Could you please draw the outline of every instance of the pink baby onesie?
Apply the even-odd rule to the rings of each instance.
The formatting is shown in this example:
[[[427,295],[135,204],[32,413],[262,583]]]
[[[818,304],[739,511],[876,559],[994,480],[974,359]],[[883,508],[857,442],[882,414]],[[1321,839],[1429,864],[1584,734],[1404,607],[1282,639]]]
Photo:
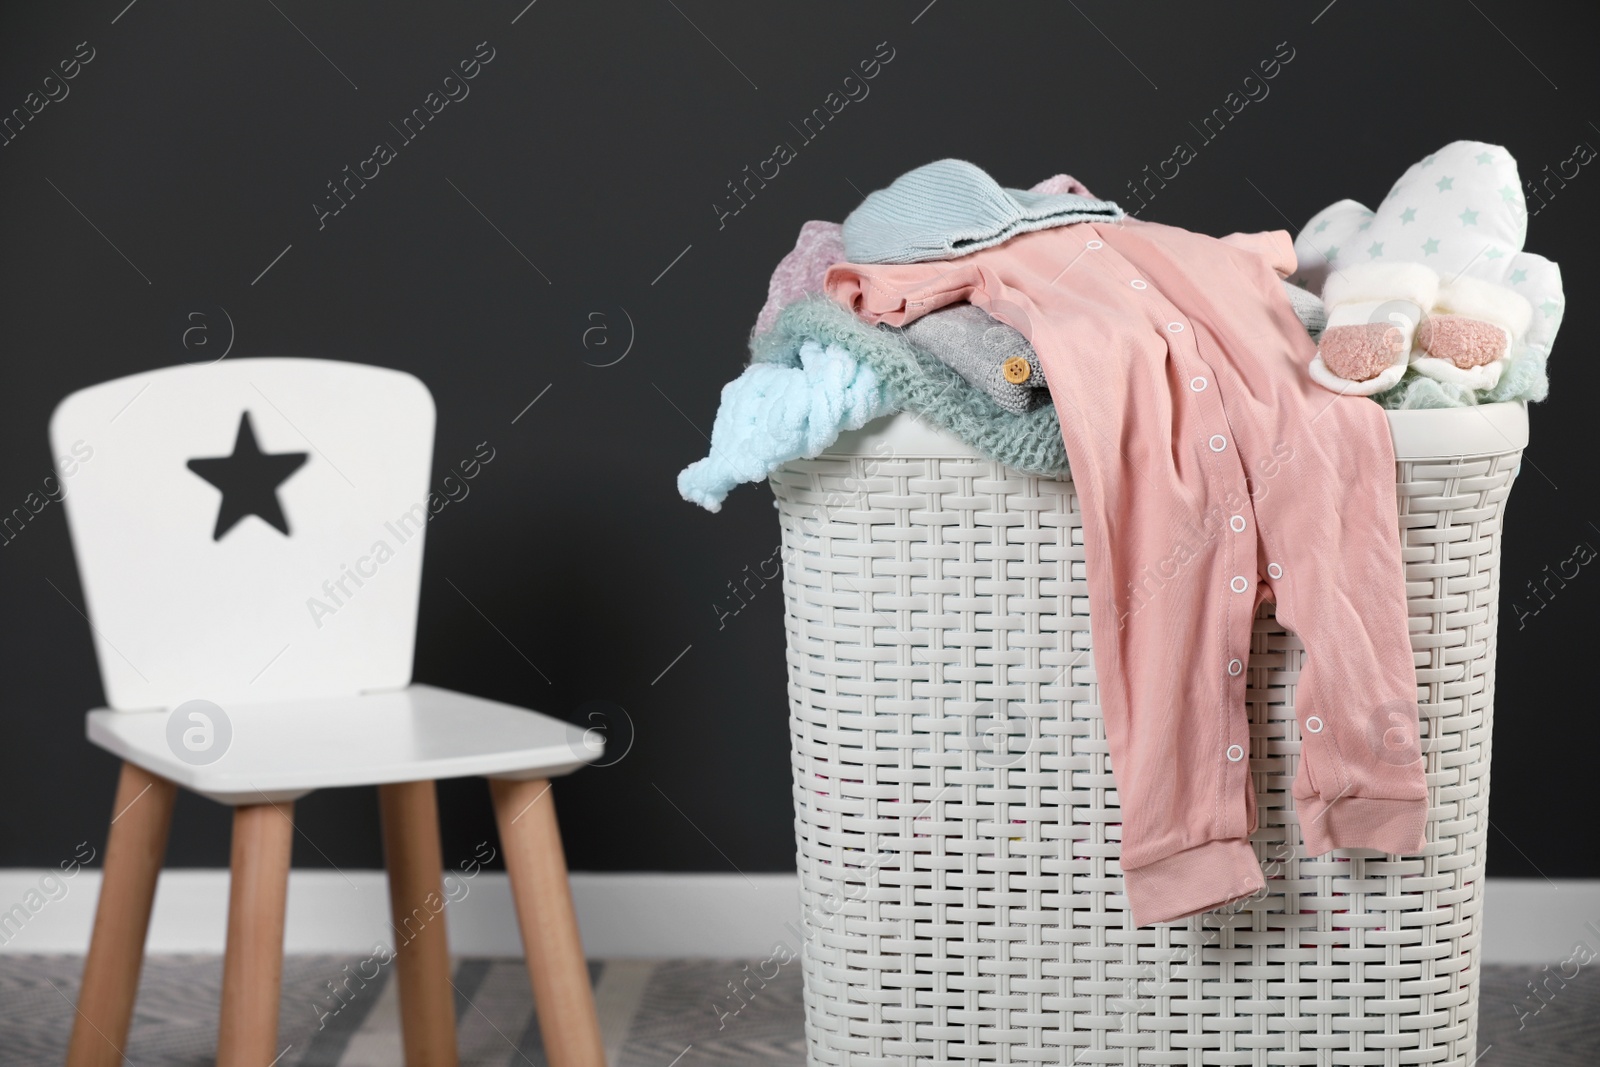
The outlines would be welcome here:
[[[1037,351],[1054,400],[1082,509],[1096,676],[1123,817],[1122,866],[1129,905],[1138,926],[1188,917],[1261,890],[1265,880],[1248,836],[1257,827],[1244,670],[1255,609],[1271,597],[1280,620],[1308,649],[1295,697],[1303,752],[1292,789],[1304,843],[1312,856],[1346,846],[1410,855],[1424,848],[1427,801],[1393,479],[1395,459],[1385,413],[1367,397],[1330,395],[1305,370],[1315,350],[1279,285],[1296,264],[1290,238],[1283,231],[1217,239],[1131,218],[1119,224],[1083,223],[1032,232],[957,259],[908,265],[834,265],[826,276],[827,293],[869,322],[899,326],[955,301],[969,300],[1028,337]]]

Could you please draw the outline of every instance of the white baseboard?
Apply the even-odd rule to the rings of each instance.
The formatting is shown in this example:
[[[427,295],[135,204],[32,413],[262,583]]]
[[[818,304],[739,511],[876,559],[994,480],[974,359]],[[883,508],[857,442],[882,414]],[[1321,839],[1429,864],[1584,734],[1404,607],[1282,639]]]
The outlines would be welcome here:
[[[590,958],[767,957],[778,940],[795,946],[799,912],[798,878],[791,874],[574,873],[571,880],[586,951]],[[1483,958],[1488,963],[1555,964],[1569,957],[1579,941],[1600,952],[1600,880],[1490,880],[1487,885]],[[381,871],[296,871],[291,874],[285,942],[288,953],[359,953],[392,943],[385,878]],[[99,871],[84,870],[71,880],[44,870],[0,869],[0,953],[83,953],[86,948],[100,881]],[[161,874],[147,947],[150,953],[221,953],[226,929],[227,871],[174,869]],[[516,957],[522,952],[505,874],[484,872],[446,883],[449,935],[453,953],[469,956]]]
[[[777,938],[794,939],[783,927],[799,918],[798,877],[792,874],[679,874],[579,872],[570,877],[586,951],[591,958],[751,957],[768,955]],[[284,950],[290,953],[370,952],[377,943],[392,944],[386,880],[382,871],[294,870],[290,876]],[[100,871],[85,869],[70,879],[49,870],[0,869],[0,953],[83,953],[86,949],[100,884]],[[160,876],[147,944],[150,953],[220,953],[225,937],[229,872],[218,869],[167,869]],[[484,871],[471,878],[449,871],[445,908],[452,951],[467,956],[516,957],[522,952],[506,875]],[[23,923],[16,916],[16,906],[28,915]]]

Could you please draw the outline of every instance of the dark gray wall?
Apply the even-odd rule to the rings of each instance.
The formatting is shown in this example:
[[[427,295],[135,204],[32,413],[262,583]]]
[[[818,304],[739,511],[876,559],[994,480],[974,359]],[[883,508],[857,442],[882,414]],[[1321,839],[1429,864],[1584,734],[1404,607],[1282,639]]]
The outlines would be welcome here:
[[[61,396],[94,382],[191,358],[180,340],[188,312],[209,312],[217,345],[234,322],[233,356],[314,355],[398,367],[422,377],[439,401],[436,471],[491,441],[498,457],[430,527],[415,677],[580,719],[608,708],[616,765],[579,774],[559,788],[570,859],[575,869],[780,870],[792,868],[780,595],[771,587],[719,627],[726,583],[771,554],[779,536],[768,490],[745,487],[714,517],[677,498],[675,472],[704,453],[719,386],[737,373],[768,275],[805,219],[841,219],[865,192],[934,157],[968,157],[1013,186],[1068,170],[1113,199],[1186,140],[1200,152],[1141,214],[1210,234],[1294,226],[1340,196],[1376,202],[1409,163],[1456,137],[1506,144],[1531,178],[1600,140],[1592,43],[1556,4],[1169,4],[831,3],[764,5],[688,0],[421,3],[105,2],[8,6],[0,21],[0,110],[20,106],[86,40],[94,58],[0,152],[5,387],[0,392],[0,511],[20,505],[51,471],[45,420]],[[1582,168],[1531,221],[1529,247],[1562,262],[1574,312],[1555,355],[1553,398],[1533,411],[1533,441],[1510,508],[1505,547],[1491,873],[1595,877],[1600,862],[1554,813],[1583,809],[1597,736],[1589,689],[1598,575],[1585,568],[1537,612],[1525,585],[1599,537],[1590,406],[1600,381],[1585,324],[1600,173]],[[104,837],[117,765],[83,740],[81,712],[102,698],[60,505],[47,506],[1,547],[0,865],[53,865]],[[297,864],[377,867],[381,853],[372,791],[323,792],[300,803]],[[169,860],[174,865],[226,864],[227,811],[187,796],[180,804]],[[447,862],[494,833],[481,782],[442,786]],[[391,129],[482,42],[494,58],[411,144]],[[894,57],[816,139],[801,145],[793,127],[883,43]],[[1210,144],[1192,128],[1283,43],[1295,57]],[[338,215],[318,220],[326,184],[370,155],[376,141],[395,142],[398,154]],[[739,214],[718,218],[731,179],[770,156],[777,141],[796,142],[799,153]]]

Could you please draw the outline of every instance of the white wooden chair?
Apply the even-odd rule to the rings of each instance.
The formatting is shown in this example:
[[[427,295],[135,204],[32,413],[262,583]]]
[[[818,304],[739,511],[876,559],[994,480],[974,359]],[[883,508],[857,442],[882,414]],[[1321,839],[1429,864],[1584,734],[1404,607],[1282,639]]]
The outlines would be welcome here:
[[[263,357],[145,372],[78,391],[59,404],[49,429],[57,456],[74,456],[65,505],[108,705],[88,714],[88,738],[124,760],[104,862],[103,882],[67,1061],[70,1067],[121,1065],[177,785],[234,807],[231,879],[217,1062],[224,1067],[268,1067],[275,1059],[285,904],[296,798],[318,788],[378,784],[392,920],[416,935],[394,951],[407,1062],[413,1066],[457,1063],[445,917],[424,902],[444,900],[434,780],[471,775],[488,777],[547,1054],[552,1067],[603,1065],[602,1047],[548,782],[601,755],[582,730],[536,712],[410,683],[436,414],[425,385],[402,372],[333,361]]]

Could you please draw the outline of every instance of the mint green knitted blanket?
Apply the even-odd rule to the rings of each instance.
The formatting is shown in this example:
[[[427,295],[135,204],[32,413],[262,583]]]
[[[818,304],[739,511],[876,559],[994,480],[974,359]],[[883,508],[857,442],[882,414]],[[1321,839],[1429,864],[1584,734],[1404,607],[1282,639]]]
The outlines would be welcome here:
[[[897,407],[918,414],[954,434],[987,457],[1026,473],[1057,477],[1068,474],[1068,463],[1056,408],[1049,403],[1022,414],[1010,412],[934,356],[913,346],[897,328],[864,324],[853,313],[824,296],[802,299],[781,311],[772,329],[751,338],[751,362],[799,366],[799,348],[805,341],[839,345],[870,366]]]

